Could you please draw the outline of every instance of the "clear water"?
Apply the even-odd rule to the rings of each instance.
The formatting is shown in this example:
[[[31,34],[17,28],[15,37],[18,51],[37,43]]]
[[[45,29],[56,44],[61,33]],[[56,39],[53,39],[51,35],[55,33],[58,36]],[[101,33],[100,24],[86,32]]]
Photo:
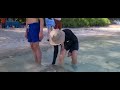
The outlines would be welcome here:
[[[12,54],[12,52],[3,57],[1,55],[0,60],[0,71],[7,72],[46,72],[119,72],[120,70],[120,33],[113,33],[108,35],[108,33],[106,34],[100,35],[96,35],[94,32],[91,31],[91,32],[88,33],[88,32],[83,34],[83,33],[75,29],[74,34],[75,32],[79,40],[80,49],[78,52],[78,66],[77,70],[74,70],[71,66],[71,58],[69,58],[66,56],[64,61],[64,65],[65,66],[61,67],[57,65],[57,62],[55,66],[53,66],[51,65],[53,56],[53,47],[49,45],[49,44],[46,40],[48,39],[44,38],[43,43],[40,43],[41,48],[43,53],[42,66],[36,65],[34,61],[33,55],[30,48],[26,49],[22,49],[19,52]],[[91,33],[92,32],[92,33],[92,35],[89,34]],[[19,46],[20,48],[20,44],[18,44]],[[20,43],[23,44],[23,43],[24,42]],[[26,45],[28,45],[27,42]],[[5,38],[0,38],[3,39]],[[1,42],[3,41],[2,39]],[[86,34],[86,36],[84,35]],[[94,33],[94,36],[93,34]]]

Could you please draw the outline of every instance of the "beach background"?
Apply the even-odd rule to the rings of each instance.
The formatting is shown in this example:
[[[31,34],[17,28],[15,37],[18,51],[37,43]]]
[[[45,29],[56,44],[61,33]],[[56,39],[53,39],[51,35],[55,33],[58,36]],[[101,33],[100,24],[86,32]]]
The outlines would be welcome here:
[[[29,46],[29,44],[24,36],[25,30],[25,28],[4,29],[0,29],[0,72],[119,72],[120,70],[120,25],[110,25],[106,27],[101,27],[81,28],[70,28],[76,35],[78,37],[79,41],[79,48],[80,48],[78,52],[78,67],[77,71],[74,71],[71,66],[71,58],[68,58],[66,55],[64,62],[64,66],[62,67],[58,66],[57,62],[56,61],[56,65],[53,66],[51,65],[53,57],[53,46],[51,46],[47,40],[46,36],[47,34],[47,30],[48,29],[44,28],[44,38],[41,43],[40,41],[40,45],[42,52],[42,66],[37,65],[35,64],[33,55],[31,50]]]

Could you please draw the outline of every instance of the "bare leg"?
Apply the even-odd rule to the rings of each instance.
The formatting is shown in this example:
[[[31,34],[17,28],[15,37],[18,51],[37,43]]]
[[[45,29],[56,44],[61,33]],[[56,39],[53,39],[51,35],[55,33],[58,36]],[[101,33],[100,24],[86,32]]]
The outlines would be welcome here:
[[[65,50],[61,50],[59,57],[59,65],[62,65],[64,61],[65,56],[67,51],[64,49]]]
[[[47,40],[48,42],[49,40],[50,29],[48,29]]]
[[[72,62],[72,67],[74,70],[75,72],[78,68],[77,67],[77,55],[78,51],[77,50],[73,50],[75,51],[72,51],[72,54],[71,59],[72,57],[72,61],[71,64]]]
[[[71,63],[73,64],[77,64],[77,55],[78,51],[77,50],[73,50],[75,51],[72,51],[72,57],[71,55],[72,61]]]
[[[36,63],[41,64],[42,53],[40,49],[39,42],[35,43],[33,45],[35,56]]]
[[[51,30],[52,32],[52,27],[48,29],[48,33],[47,37],[48,37],[47,41],[49,41],[49,37]]]
[[[35,61],[37,64],[37,57],[35,53],[35,50],[33,46],[34,46],[32,42],[30,45],[31,45],[31,48],[34,55]]]

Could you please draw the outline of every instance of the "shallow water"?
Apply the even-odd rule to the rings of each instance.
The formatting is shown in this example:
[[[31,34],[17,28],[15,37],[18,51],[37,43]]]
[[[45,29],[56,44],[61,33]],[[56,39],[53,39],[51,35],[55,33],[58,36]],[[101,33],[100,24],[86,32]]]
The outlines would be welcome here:
[[[19,45],[20,49],[21,47],[21,50],[19,50],[15,53],[10,52],[3,56],[0,53],[0,71],[7,72],[119,72],[120,70],[120,33],[103,32],[103,33],[100,32],[90,31],[86,33],[82,31],[81,33],[77,30],[74,31],[74,32],[77,36],[79,40],[79,45],[80,49],[78,53],[78,68],[79,69],[75,70],[71,67],[71,59],[66,56],[64,61],[64,65],[65,66],[61,67],[57,65],[57,62],[55,66],[51,66],[53,54],[53,47],[49,45],[49,44],[46,40],[46,38],[44,38],[43,43],[40,43],[41,48],[43,53],[42,66],[38,65],[35,64],[34,60],[33,55],[30,48],[26,49],[22,49],[22,46],[18,43],[24,44],[27,46],[30,46],[24,41],[23,43],[21,39],[18,40],[22,42],[17,43],[16,46],[17,49]],[[4,38],[1,36],[2,37],[0,40],[2,42]],[[23,37],[21,35],[17,37]],[[9,43],[12,45],[13,45],[13,43]],[[9,47],[6,47],[9,49],[10,45]],[[3,49],[0,50],[4,50],[4,47]],[[1,44],[2,45],[6,43]],[[7,42],[9,41],[4,41]],[[9,39],[9,36],[8,37]]]

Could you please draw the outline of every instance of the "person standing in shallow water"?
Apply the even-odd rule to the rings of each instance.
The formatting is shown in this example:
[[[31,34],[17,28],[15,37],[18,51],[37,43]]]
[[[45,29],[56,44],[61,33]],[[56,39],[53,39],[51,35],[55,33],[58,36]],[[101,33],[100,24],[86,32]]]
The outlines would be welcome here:
[[[49,41],[49,35],[51,31],[52,31],[55,26],[55,22],[53,18],[45,18],[46,28],[47,26],[48,32],[47,37],[47,41]]]
[[[26,18],[26,29],[25,36],[30,44],[32,50],[34,55],[35,61],[37,64],[41,64],[42,54],[39,44],[39,42],[41,42],[43,38],[43,32],[44,22],[43,18]]]

